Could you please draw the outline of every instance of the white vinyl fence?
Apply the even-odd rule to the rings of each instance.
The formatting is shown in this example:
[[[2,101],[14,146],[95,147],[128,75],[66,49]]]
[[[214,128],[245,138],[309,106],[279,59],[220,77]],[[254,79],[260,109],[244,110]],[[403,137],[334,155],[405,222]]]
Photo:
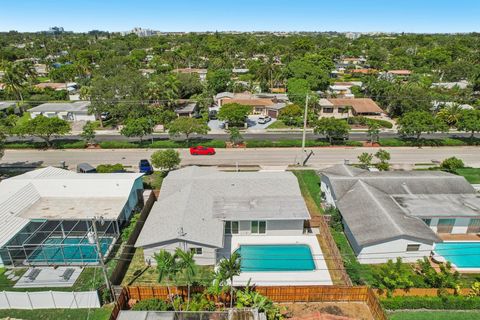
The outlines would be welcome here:
[[[101,307],[97,291],[79,292],[44,291],[40,292],[14,292],[4,291],[0,293],[0,309],[61,309],[90,308],[97,308]]]

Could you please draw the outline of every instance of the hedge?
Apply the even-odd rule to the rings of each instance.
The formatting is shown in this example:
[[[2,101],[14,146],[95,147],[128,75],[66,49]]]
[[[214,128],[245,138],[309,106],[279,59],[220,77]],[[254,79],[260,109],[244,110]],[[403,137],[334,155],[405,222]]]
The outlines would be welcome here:
[[[360,116],[354,116],[356,117],[352,117],[348,118],[348,122],[350,125],[355,124],[366,126],[367,126],[369,122],[373,122],[378,124],[380,127],[385,128],[391,129],[394,125],[390,122],[385,120],[377,119],[373,119]]]
[[[99,143],[100,147],[104,149],[120,149],[143,148],[187,148],[188,146],[201,145],[207,147],[221,148],[225,148],[225,142],[220,140],[191,140],[189,144],[185,141],[163,140],[158,140],[153,142],[149,141],[136,142],[116,141],[104,141]]]
[[[423,139],[417,140],[409,138],[389,138],[385,139],[379,139],[379,145],[389,147],[414,146],[433,146],[431,147],[440,146],[459,146],[476,145],[480,145],[480,138],[455,138],[433,139]]]
[[[480,297],[451,296],[437,297],[410,297],[397,297],[382,299],[380,301],[384,308],[388,310],[413,309],[426,309],[449,310],[467,310],[480,309]]]
[[[281,140],[277,141],[263,140],[250,140],[246,142],[247,148],[255,148],[278,147],[302,147],[302,140]],[[306,140],[305,145],[307,147],[318,147],[331,146],[328,142],[317,140]]]

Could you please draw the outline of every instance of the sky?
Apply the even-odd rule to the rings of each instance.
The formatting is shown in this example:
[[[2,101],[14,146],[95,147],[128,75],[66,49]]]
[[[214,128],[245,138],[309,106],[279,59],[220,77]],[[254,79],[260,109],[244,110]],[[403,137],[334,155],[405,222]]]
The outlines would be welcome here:
[[[0,31],[41,31],[53,26],[60,26],[69,31],[82,32],[93,30],[114,31],[124,31],[139,27],[163,31],[306,31],[402,32],[433,33],[480,32],[480,0],[239,0],[233,1],[223,0],[81,0],[77,1],[53,0],[0,0]]]

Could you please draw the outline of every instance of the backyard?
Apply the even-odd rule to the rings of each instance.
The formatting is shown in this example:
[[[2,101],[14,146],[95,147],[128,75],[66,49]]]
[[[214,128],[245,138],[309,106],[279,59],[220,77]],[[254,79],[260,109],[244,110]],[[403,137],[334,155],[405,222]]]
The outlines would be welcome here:
[[[55,320],[59,319],[78,320],[83,320],[87,319],[92,320],[108,320],[112,311],[111,306],[105,306],[101,308],[87,309],[46,309],[24,310],[15,309],[5,310],[0,310],[0,319],[8,318],[12,319],[37,320]]]

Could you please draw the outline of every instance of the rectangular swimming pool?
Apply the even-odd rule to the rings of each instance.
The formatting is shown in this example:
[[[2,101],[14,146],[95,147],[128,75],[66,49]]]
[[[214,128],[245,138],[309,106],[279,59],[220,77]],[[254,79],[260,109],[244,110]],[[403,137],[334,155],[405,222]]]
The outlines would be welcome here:
[[[304,271],[315,270],[315,264],[309,245],[241,245],[237,251],[241,257],[241,270],[245,272],[260,271]]]
[[[90,244],[87,238],[68,237],[68,238],[51,237],[45,240],[42,245],[35,249],[29,257],[27,261],[31,263],[60,264],[73,264],[96,263],[98,262],[98,256],[96,246],[95,244]],[[107,237],[109,238],[100,238],[100,246],[103,254],[106,254],[114,238]]]
[[[444,242],[442,243],[437,243],[434,250],[437,254],[442,256],[448,261],[455,265],[457,268],[466,269],[480,269],[480,242]]]

